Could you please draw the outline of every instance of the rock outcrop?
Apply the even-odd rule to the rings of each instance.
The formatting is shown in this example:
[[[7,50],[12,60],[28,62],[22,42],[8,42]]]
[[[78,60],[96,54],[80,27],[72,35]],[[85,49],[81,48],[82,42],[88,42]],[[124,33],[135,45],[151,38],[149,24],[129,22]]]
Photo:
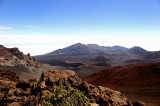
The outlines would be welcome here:
[[[4,80],[0,80],[0,90],[1,88],[0,97],[0,103],[3,105],[8,105],[12,106],[17,105],[35,105],[43,103],[42,96],[47,96],[54,91],[54,89],[60,86],[63,87],[72,87],[79,90],[84,91],[85,91],[85,95],[89,98],[91,103],[96,106],[100,105],[101,106],[142,106],[146,105],[142,102],[133,102],[129,100],[123,95],[120,92],[111,90],[111,89],[100,86],[96,87],[92,85],[85,82],[82,82],[80,78],[72,71],[64,71],[51,70],[47,71],[44,71],[41,76],[39,81],[33,80],[26,81],[20,80],[21,79],[15,81],[11,80],[5,80],[5,78],[0,78]]]
[[[41,66],[42,65],[35,60],[35,59],[30,57],[30,54],[27,55],[23,54],[24,53],[18,50],[20,49],[16,48],[7,48],[1,45],[0,46],[0,65],[5,66],[15,66],[19,64],[19,65],[23,65],[27,67],[37,67],[37,68]]]
[[[41,73],[41,72],[47,69],[50,69],[48,65],[45,65],[40,63],[36,61],[36,59],[31,57],[29,53],[27,55],[23,54],[24,53],[18,50],[20,49],[16,48],[7,48],[1,45],[0,46],[0,69],[5,70],[9,70],[18,74],[19,76],[20,77],[26,80],[28,76],[25,78],[26,74],[28,75],[28,73],[34,73],[35,76],[36,73],[39,74],[38,77]],[[36,77],[31,75],[28,77],[32,78]]]

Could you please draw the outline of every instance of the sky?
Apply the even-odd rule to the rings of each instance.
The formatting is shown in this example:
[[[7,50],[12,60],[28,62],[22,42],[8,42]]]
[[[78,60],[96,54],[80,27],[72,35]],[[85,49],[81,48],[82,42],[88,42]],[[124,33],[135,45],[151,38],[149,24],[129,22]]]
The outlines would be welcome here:
[[[134,46],[138,46],[142,47],[147,50],[152,51],[156,51],[160,50],[160,0],[0,0],[0,44],[9,47],[17,47],[26,54],[29,53],[33,56],[43,54],[54,51],[54,50],[66,47],[75,43],[92,44],[97,44],[105,46],[112,46],[117,45],[124,46],[129,48]]]

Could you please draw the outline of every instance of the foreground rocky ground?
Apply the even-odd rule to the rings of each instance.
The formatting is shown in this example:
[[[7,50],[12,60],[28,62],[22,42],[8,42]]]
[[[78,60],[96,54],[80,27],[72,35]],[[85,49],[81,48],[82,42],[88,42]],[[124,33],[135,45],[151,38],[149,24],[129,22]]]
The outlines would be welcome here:
[[[129,100],[123,95],[120,92],[111,90],[111,89],[100,86],[96,87],[92,85],[85,82],[82,82],[80,78],[72,71],[60,71],[54,70],[44,71],[41,76],[39,81],[35,80],[30,80],[26,81],[19,79],[18,75],[12,72],[4,70],[0,70],[0,101],[1,105],[16,106],[31,105],[43,104],[42,96],[46,97],[51,93],[59,86],[72,87],[79,90],[84,91],[85,91],[85,95],[89,98],[90,102],[101,106],[145,106],[144,102],[138,101],[134,102]]]

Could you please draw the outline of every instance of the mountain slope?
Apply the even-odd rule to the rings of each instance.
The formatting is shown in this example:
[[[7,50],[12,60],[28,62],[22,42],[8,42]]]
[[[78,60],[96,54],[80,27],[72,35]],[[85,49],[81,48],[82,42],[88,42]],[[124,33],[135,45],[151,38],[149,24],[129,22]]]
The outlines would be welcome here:
[[[27,78],[26,74],[31,77],[32,77],[32,75],[28,75],[29,73],[40,74],[43,69],[44,71],[47,67],[47,65],[44,65],[38,62],[28,54],[26,55],[19,51],[18,48],[7,48],[1,45],[0,46],[0,69],[5,70],[10,70],[18,74],[22,78],[23,76],[24,80],[26,76]]]
[[[46,64],[46,63],[51,65],[54,66],[64,66],[71,67],[73,66],[69,64],[79,64],[78,66],[80,66],[80,64],[91,65],[92,64],[97,64],[97,62],[103,62],[103,64],[109,64],[113,66],[120,66],[132,64],[149,63],[160,62],[160,51],[154,52],[150,52],[140,47],[134,47],[129,49],[125,47],[119,46],[111,46],[113,47],[107,46],[100,46],[96,44],[85,44],[77,43],[68,47],[54,51],[50,53],[44,55],[34,56],[38,61]],[[98,57],[100,58],[97,58]]]
[[[63,61],[67,63],[75,63],[90,64],[94,64],[96,61],[93,60],[98,56],[99,57],[103,57],[105,58],[101,60],[107,59],[110,64],[115,65],[120,65],[124,63],[125,64],[127,64],[123,62],[129,59],[137,59],[137,56],[133,54],[129,53],[128,54],[127,48],[119,46],[115,46],[111,47],[100,46],[96,44],[84,44],[79,43],[72,45],[68,47],[54,51],[50,53],[44,55],[34,56],[38,61],[44,63],[44,62],[49,64],[52,65],[53,65],[53,62],[51,62],[52,60],[55,61],[60,60],[58,61]],[[56,63],[55,64],[56,66]]]
[[[129,53],[135,54],[136,55],[148,61],[157,62],[160,60],[160,51],[155,51],[151,52],[144,49],[140,47],[135,46],[135,47],[129,49]]]
[[[118,46],[109,47],[111,46],[104,47],[106,46],[100,46],[96,44],[87,44],[87,45],[79,43],[75,43],[77,44],[74,44],[68,47],[54,51],[50,53],[46,54],[47,55],[63,55],[68,56],[72,55],[70,56],[81,55],[95,55],[95,54],[97,55],[101,53],[103,54],[104,52],[111,51],[118,51],[116,50],[125,51],[129,49],[124,47]]]
[[[145,54],[149,52],[148,51],[140,47],[136,46],[131,48],[130,47],[129,52],[133,54],[140,55],[140,56]]]
[[[141,64],[124,66],[118,67],[102,70],[96,73],[83,77],[83,81],[87,81],[87,82],[98,86],[99,85],[111,88],[115,90],[121,91],[123,94],[131,100],[135,101],[136,100],[140,100],[145,102],[146,104],[146,106],[159,106],[160,104],[160,63],[152,63],[148,64]]]
[[[103,53],[103,51],[100,51],[96,49],[88,47],[89,46],[80,43],[76,43],[76,44],[70,46],[62,49],[57,50],[47,54],[45,55],[55,55],[68,56],[72,56],[87,55],[91,55],[96,54]]]
[[[108,50],[117,51],[115,50],[126,51],[128,50],[128,48],[120,46],[111,46],[113,47],[109,46],[104,47]]]
[[[101,71],[81,78],[89,83],[97,85],[101,85],[110,87],[115,88],[136,88],[153,87],[160,87],[160,63],[152,63],[148,64],[144,64],[130,65],[117,67],[104,70]]]

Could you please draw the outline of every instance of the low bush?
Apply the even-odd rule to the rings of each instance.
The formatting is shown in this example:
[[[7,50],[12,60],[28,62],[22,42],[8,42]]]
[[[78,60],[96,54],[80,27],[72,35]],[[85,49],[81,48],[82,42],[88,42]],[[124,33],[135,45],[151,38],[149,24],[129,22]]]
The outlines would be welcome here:
[[[72,87],[67,88],[65,87],[57,87],[54,91],[53,93],[49,94],[48,100],[47,98],[46,100],[44,96],[42,97],[43,99],[44,105],[47,106],[90,106],[90,102],[88,98],[84,95],[84,93],[79,90],[75,89]]]

